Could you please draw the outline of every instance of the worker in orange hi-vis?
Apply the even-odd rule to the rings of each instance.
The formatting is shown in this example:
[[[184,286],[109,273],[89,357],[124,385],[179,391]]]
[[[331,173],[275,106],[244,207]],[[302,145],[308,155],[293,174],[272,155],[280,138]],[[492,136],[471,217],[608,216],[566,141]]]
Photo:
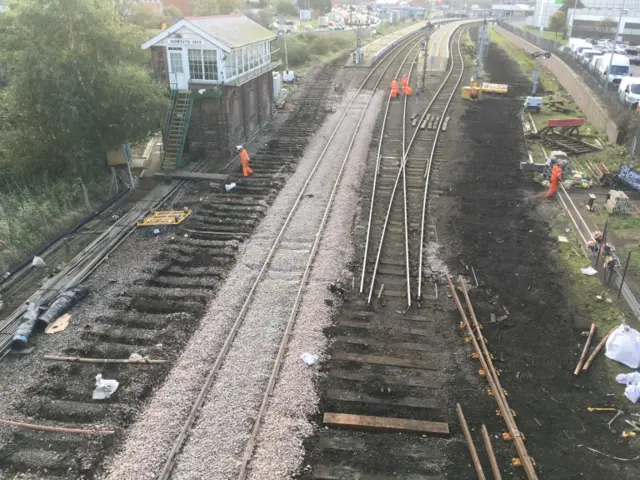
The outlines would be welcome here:
[[[556,165],[552,168],[550,180],[551,184],[545,198],[551,198],[556,194],[558,187],[558,183],[562,181],[562,168],[560,165]]]
[[[406,96],[411,96],[413,92],[412,88],[407,85],[403,87],[403,94]]]
[[[396,98],[399,93],[398,83],[396,79],[393,79],[391,83],[391,96],[392,98]]]
[[[236,147],[238,151],[240,156],[240,160],[242,168],[242,173],[244,177],[250,176],[253,172],[249,165],[249,156],[245,148],[241,145]]]
[[[409,84],[407,75],[403,75],[402,80],[401,78],[401,83],[403,90],[407,87],[409,87]]]

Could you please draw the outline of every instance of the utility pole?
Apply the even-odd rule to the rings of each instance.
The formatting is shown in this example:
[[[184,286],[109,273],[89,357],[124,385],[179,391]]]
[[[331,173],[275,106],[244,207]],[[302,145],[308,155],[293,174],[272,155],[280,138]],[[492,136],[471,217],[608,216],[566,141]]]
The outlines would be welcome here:
[[[573,25],[575,17],[577,10],[578,0],[575,0],[574,7],[573,11],[574,10],[569,23],[569,27],[567,33],[567,42],[571,37],[572,32],[573,28]]]
[[[487,21],[485,17],[482,25],[479,27],[478,38],[477,60],[476,65],[476,71],[475,82],[481,83],[482,78],[484,74],[484,58],[486,54],[488,41],[487,32]]]
[[[543,58],[547,59],[551,57],[551,54],[548,52],[535,52],[531,54],[534,59],[536,59],[536,69],[532,72],[532,76],[533,86],[531,96],[535,96],[537,91],[539,80],[541,64],[541,59]]]
[[[610,58],[608,67],[604,77],[605,77],[604,87],[606,91],[609,84],[609,78],[612,64],[615,53],[616,55],[616,51],[618,40],[618,35],[621,35],[620,28],[622,21],[622,17],[624,12],[624,8],[626,0],[623,0],[621,5],[620,12],[615,34],[614,41],[614,47],[613,51],[610,55]]]
[[[426,7],[425,11],[426,15],[426,22],[424,31],[423,58],[423,67],[421,85],[421,91],[424,92],[426,87],[426,81],[427,61],[429,50],[428,46],[429,44],[429,32],[431,27],[430,16],[431,4],[431,0],[425,0]]]

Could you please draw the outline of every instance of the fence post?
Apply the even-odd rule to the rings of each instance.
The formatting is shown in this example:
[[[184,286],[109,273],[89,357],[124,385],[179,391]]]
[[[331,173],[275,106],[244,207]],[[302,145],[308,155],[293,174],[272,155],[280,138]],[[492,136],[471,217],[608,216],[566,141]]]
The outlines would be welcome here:
[[[617,300],[619,300],[624,283],[624,281],[626,276],[632,253],[631,249],[628,253],[628,254],[620,284],[620,285],[617,296]]]
[[[85,205],[86,208],[88,212],[91,212],[91,205],[89,199],[88,193],[86,187],[81,178],[80,177],[80,181],[81,189],[83,194]]]

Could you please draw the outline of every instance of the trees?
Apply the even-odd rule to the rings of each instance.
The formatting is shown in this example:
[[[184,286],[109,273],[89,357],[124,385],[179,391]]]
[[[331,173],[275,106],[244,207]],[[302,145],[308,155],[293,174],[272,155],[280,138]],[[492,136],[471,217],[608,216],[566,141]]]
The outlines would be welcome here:
[[[197,16],[205,16],[223,14],[229,14],[242,6],[242,0],[193,0],[192,3],[193,14]]]
[[[616,32],[617,25],[617,21],[612,18],[605,18],[597,22],[596,29],[601,36],[608,36]]]
[[[299,15],[299,11],[297,6],[293,4],[290,0],[282,0],[276,4],[276,12],[281,15],[286,15],[293,16],[297,17]]]
[[[170,4],[169,6],[164,7],[163,11],[165,19],[170,25],[183,18],[183,15],[179,8]]]
[[[309,5],[313,12],[318,15],[322,15],[331,11],[332,5],[331,0],[309,0]]]
[[[105,152],[127,142],[140,140],[159,125],[161,111],[166,102],[165,87],[154,83],[144,65],[149,60],[139,46],[146,38],[142,29],[122,20],[112,3],[101,0],[11,0],[9,12],[4,15],[0,24],[0,60],[6,64],[9,86],[3,93],[3,100],[0,105],[0,161],[3,167],[22,174],[51,173],[62,176],[65,172],[79,174],[102,165]]]
[[[556,40],[558,37],[558,32],[562,31],[564,32],[566,26],[566,22],[567,18],[565,13],[559,10],[552,15],[549,20],[549,29],[555,32]]]

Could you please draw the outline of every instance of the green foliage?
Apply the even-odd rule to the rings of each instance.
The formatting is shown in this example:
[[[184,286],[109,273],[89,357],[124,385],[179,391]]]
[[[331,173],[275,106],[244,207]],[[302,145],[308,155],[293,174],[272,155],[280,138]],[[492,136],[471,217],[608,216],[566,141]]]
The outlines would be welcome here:
[[[75,210],[77,206],[83,204],[83,198],[80,181],[74,178],[68,179],[41,177],[36,187],[17,180],[10,181],[0,180],[0,272],[6,271],[10,266],[38,248],[47,238],[72,224],[88,212]],[[97,177],[93,180],[85,183],[92,202],[97,204],[104,195],[109,185],[108,177]]]
[[[566,14],[568,13],[568,9],[570,8],[574,8],[581,9],[586,8],[582,1],[581,0],[577,0],[577,3],[572,1],[565,1],[562,5],[559,10],[560,11]]]
[[[149,131],[159,126],[162,108],[166,103],[165,86],[153,83],[146,68],[147,53],[139,49],[146,37],[142,29],[122,20],[112,3],[99,0],[12,0],[9,12],[2,17],[0,28],[0,61],[6,63],[10,86],[4,93],[0,109],[0,170],[4,177],[12,175],[38,175],[42,173],[82,175],[103,168],[105,152],[125,142],[132,142],[145,137]]]
[[[242,0],[192,0],[192,8],[194,16],[206,16],[222,14],[230,14],[235,10],[241,8],[242,4]]]
[[[179,8],[173,5],[170,5],[163,8],[163,13],[166,20],[170,25],[183,18],[183,15]]]
[[[297,6],[293,4],[290,0],[282,0],[277,3],[276,8],[276,12],[281,15],[286,15],[295,17],[299,16],[299,11]]]
[[[147,29],[159,29],[166,20],[165,16],[153,10],[152,6],[145,4],[137,4],[132,6],[129,14],[124,18],[131,23]]]
[[[344,53],[355,46],[355,40],[352,32],[333,32],[320,34],[314,33],[303,33],[290,36],[279,36],[275,43],[275,49],[280,49],[273,56],[275,60],[280,60],[284,61],[284,42],[286,37],[289,66],[291,68],[297,68],[321,61],[325,60],[331,56]]]
[[[567,18],[565,13],[561,11],[556,11],[550,18],[549,23],[549,27],[555,34],[557,39],[559,31],[564,32]]]
[[[318,15],[322,15],[331,11],[332,7],[331,0],[308,0],[310,8],[313,10],[314,14]]]

